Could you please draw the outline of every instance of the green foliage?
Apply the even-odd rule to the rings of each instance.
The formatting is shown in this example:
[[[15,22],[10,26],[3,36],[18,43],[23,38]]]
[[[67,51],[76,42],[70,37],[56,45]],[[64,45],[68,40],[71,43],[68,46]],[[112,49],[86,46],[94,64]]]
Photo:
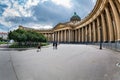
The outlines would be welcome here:
[[[7,40],[8,39],[3,39],[3,37],[0,37],[0,44],[6,44]]]
[[[0,37],[0,41],[4,40],[2,39],[4,38]]]
[[[8,43],[3,41],[1,42],[0,40],[0,44],[6,44]]]
[[[15,29],[12,33],[11,30],[9,34],[8,33],[8,38],[11,39],[12,39],[17,42],[26,42],[24,41],[29,42],[46,42],[47,41],[44,35],[41,34],[34,31],[27,31],[19,29],[16,30]]]
[[[47,40],[45,36],[41,34],[31,30],[27,31],[26,30],[16,29],[18,30],[10,31],[9,35],[8,33],[8,38],[11,39],[12,39],[16,42],[18,42],[18,45],[19,47],[22,46],[24,47],[25,45],[25,47],[28,46],[30,46],[28,47],[36,45],[40,42],[47,42]],[[34,45],[31,43],[36,43]],[[13,47],[15,46],[17,45],[13,45]],[[23,44],[24,42],[24,45]]]

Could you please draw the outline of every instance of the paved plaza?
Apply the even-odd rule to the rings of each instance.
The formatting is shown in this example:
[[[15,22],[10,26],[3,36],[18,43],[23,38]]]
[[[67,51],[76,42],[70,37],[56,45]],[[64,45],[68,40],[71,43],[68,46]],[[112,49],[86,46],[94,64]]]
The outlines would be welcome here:
[[[52,45],[50,45],[47,47],[43,47],[40,52],[37,52],[37,49],[31,49],[20,51],[14,50],[10,50],[3,48],[0,49],[0,80],[120,80],[120,68],[119,64],[120,60],[120,52],[116,52],[112,50],[106,49],[99,50],[99,46],[86,45],[70,44],[60,44],[59,46],[58,44],[58,49],[53,49]]]

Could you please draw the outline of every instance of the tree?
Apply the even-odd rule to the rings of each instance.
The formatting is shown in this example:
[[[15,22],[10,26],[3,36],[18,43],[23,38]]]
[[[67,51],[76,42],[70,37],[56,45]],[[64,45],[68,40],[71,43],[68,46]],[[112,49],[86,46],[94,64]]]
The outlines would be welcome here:
[[[10,31],[10,34],[9,32],[8,36],[9,39],[13,39],[14,41],[19,43],[20,46],[22,42],[23,43],[24,42],[26,46],[26,43],[29,43],[31,46],[31,43],[46,42],[47,41],[46,37],[43,35],[34,31],[29,30],[29,31],[22,30],[20,29],[16,29],[18,30]]]
[[[0,37],[0,41],[3,41],[3,39],[4,38]]]

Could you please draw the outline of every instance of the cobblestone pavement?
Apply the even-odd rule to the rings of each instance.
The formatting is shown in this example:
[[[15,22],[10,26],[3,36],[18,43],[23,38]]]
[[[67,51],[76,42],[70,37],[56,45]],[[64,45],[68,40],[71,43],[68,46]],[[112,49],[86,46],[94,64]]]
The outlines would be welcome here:
[[[53,47],[51,46],[42,48],[38,53],[37,49],[32,49],[21,51],[4,51],[0,50],[0,80],[120,80],[120,56],[120,52],[116,52],[108,49],[105,49],[99,50],[99,47],[96,46],[71,44],[60,44],[57,49],[53,49]]]

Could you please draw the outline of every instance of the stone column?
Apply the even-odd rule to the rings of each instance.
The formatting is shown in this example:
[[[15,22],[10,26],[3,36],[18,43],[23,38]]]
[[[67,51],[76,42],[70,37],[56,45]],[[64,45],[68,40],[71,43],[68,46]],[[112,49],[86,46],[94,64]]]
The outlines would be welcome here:
[[[70,42],[72,42],[72,36],[73,38],[72,31],[72,30],[70,30]]]
[[[48,40],[49,42],[49,33],[47,33]]]
[[[74,42],[74,30],[71,30],[71,36],[72,34],[71,38],[71,41]]]
[[[49,42],[49,33],[47,33],[47,36]]]
[[[63,29],[63,43],[65,40],[65,33],[64,35],[65,31]]]
[[[47,33],[45,33],[47,39],[48,41],[48,38]]]
[[[50,43],[50,33],[48,33],[48,38]]]
[[[113,29],[112,22],[111,18],[110,13],[107,7],[105,9],[107,18],[108,30],[109,35],[108,33],[109,39],[109,41],[113,41],[114,40],[113,37],[114,39],[113,33]]]
[[[96,34],[95,25],[95,21],[93,21],[93,27],[92,25],[93,29],[93,42],[96,42]]]
[[[82,28],[80,28],[80,42],[82,42]]]
[[[75,31],[75,42],[77,42],[77,28]]]
[[[54,40],[54,35],[55,37],[54,33],[54,31],[52,35],[53,37],[53,42]]]
[[[106,42],[107,41],[107,37],[106,28],[104,16],[103,12],[101,15],[101,19],[102,25],[101,24],[102,28],[102,33],[103,35],[102,34],[103,38],[103,42]]]
[[[59,31],[59,40],[61,43],[61,31]]]
[[[77,30],[75,30],[75,42],[77,42]]]
[[[76,42],[78,42],[78,29],[76,29]]]
[[[46,35],[47,34],[44,34],[46,38],[47,38]]]
[[[57,30],[56,32],[56,42],[57,40]]]
[[[64,32],[64,42],[66,42],[66,29]]]
[[[76,41],[75,40],[74,34],[75,34],[74,30],[70,31],[72,32],[72,42]]]
[[[68,37],[69,35],[68,42],[71,42],[71,33],[69,29],[68,32],[69,34]]]
[[[53,37],[51,32],[50,34],[50,39],[51,43],[53,41]]]
[[[87,42],[87,26],[85,26],[85,33],[84,38],[85,36],[85,42]]]
[[[74,30],[74,42],[76,42],[76,30]]]
[[[99,43],[100,41],[100,34],[101,36],[100,31],[100,27],[101,27],[99,18],[97,18],[97,26],[96,26],[97,28],[97,32],[98,36],[97,34],[98,40]]]
[[[52,41],[54,41],[54,31],[52,34]]]
[[[56,41],[58,41],[58,31],[56,31]]]
[[[56,40],[54,41],[57,41],[57,30],[55,33],[56,37],[55,38]]]
[[[82,26],[82,42],[84,42],[84,28]]]
[[[50,39],[51,43],[53,40],[53,34],[51,33],[50,35],[51,39],[50,37],[51,41]]]
[[[75,42],[75,30],[72,31],[73,37],[73,42]]]
[[[63,42],[65,42],[65,30],[63,30]]]
[[[62,41],[61,36],[62,34],[60,30],[60,43]]]
[[[120,14],[120,2],[119,4],[118,0],[115,0],[115,3],[117,8]]]
[[[80,42],[80,29],[78,29],[78,42]]]
[[[54,32],[54,41],[56,41],[56,32]]]
[[[120,5],[120,0],[118,0],[118,1]]]
[[[61,42],[63,42],[63,31],[61,29]]]
[[[62,29],[62,42],[64,42],[64,31]]]
[[[66,32],[66,42],[69,42],[69,33],[67,29]]]
[[[64,42],[64,30],[62,30],[62,42]]]
[[[59,41],[59,30],[58,32],[58,43]]]
[[[89,29],[88,27],[89,31],[89,42],[91,42],[91,24],[89,24]]]
[[[117,36],[117,41],[120,41],[120,14],[118,13],[116,8],[113,2],[111,1],[113,0],[109,0],[109,2],[111,6],[114,18],[116,26]],[[119,1],[120,3],[120,0]]]

